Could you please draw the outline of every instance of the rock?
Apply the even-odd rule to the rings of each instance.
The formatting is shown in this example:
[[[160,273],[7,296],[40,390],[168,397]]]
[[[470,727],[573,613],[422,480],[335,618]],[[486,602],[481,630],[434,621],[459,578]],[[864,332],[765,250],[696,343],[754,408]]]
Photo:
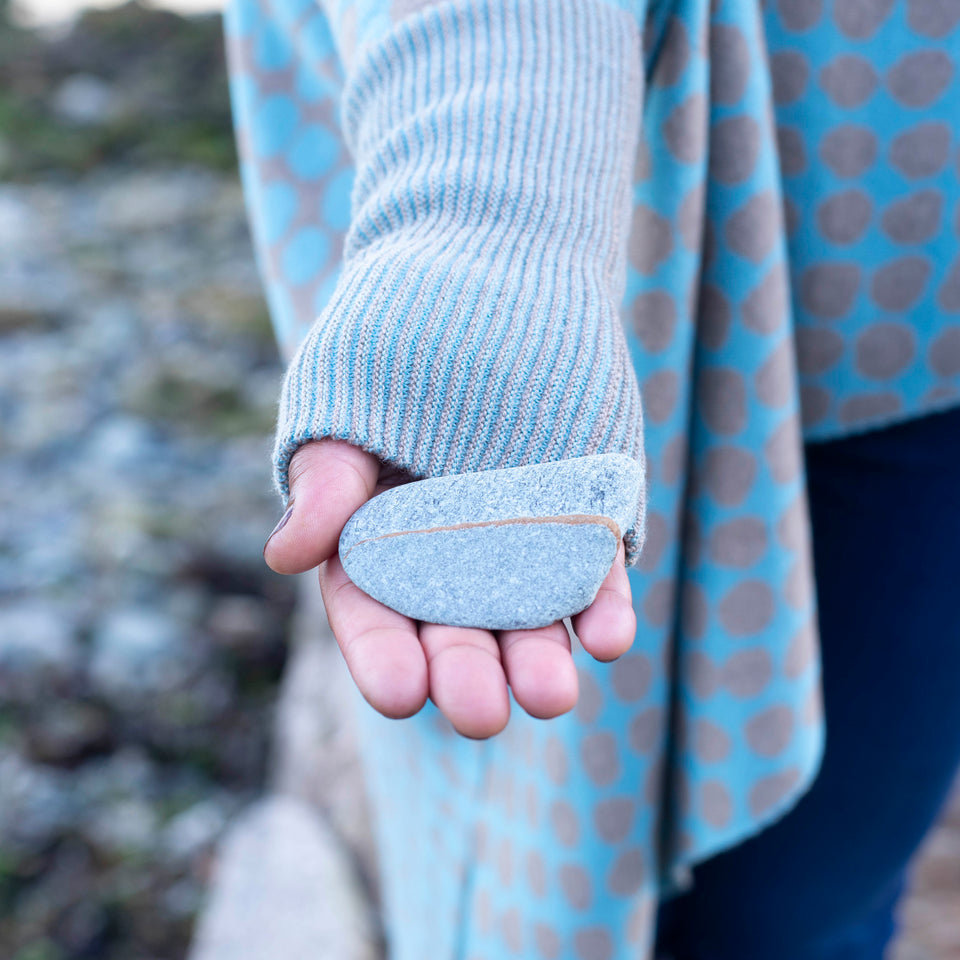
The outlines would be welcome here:
[[[215,799],[211,798],[197,803],[173,817],[164,827],[161,839],[161,847],[165,855],[174,860],[188,862],[200,853],[214,845],[222,833],[226,824],[227,814],[222,804]]]
[[[100,622],[94,634],[94,649],[90,669],[91,678],[96,688],[110,694],[151,690],[165,690],[178,686],[193,667],[181,626],[166,617],[162,612],[145,607],[130,607],[111,610]]]
[[[235,823],[224,842],[218,859],[209,905],[200,922],[189,960],[313,960],[330,957],[339,960],[375,960],[379,956],[377,927],[348,857],[338,839],[319,817],[295,799],[274,797],[260,802]]]
[[[66,78],[57,88],[53,95],[52,106],[56,115],[67,122],[83,126],[104,124],[115,118],[119,112],[120,104],[115,90],[100,78],[88,73],[77,73]]]
[[[109,748],[112,742],[110,719],[107,713],[95,705],[73,701],[55,701],[47,706],[39,715],[34,723],[27,725],[25,732],[26,745],[31,758],[43,763],[60,764],[71,764],[91,754],[101,752]]]
[[[495,629],[541,627],[583,610],[592,602],[611,567],[624,532],[634,520],[642,488],[640,464],[621,454],[604,454],[551,463],[426,479],[393,488],[368,501],[351,517],[341,534],[338,552],[349,577],[369,595],[409,617],[430,622]]]
[[[38,601],[24,603],[0,609],[0,672],[18,675],[37,673],[56,676],[69,675],[78,663],[79,649],[73,627],[65,615],[54,608]]]

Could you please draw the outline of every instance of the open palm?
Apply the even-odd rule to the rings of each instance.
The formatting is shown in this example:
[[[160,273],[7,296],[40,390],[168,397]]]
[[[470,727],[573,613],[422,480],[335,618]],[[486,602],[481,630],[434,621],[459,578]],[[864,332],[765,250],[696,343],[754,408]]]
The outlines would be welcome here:
[[[543,628],[497,631],[433,624],[410,619],[369,597],[346,576],[337,553],[339,536],[348,519],[364,502],[382,491],[410,479],[363,450],[342,440],[325,439],[304,444],[294,455],[289,472],[292,510],[268,541],[263,554],[270,568],[282,574],[301,573],[320,565],[320,584],[328,619],[353,678],[364,697],[379,712],[394,719],[414,715],[429,697],[462,736],[484,739],[502,730],[510,716],[509,685],[518,704],[533,716],[546,719],[571,710],[578,698],[578,683],[567,630],[560,620]],[[636,625],[621,543],[615,563],[591,606],[572,618],[574,630],[586,651],[600,661],[611,661],[627,651],[633,642]]]

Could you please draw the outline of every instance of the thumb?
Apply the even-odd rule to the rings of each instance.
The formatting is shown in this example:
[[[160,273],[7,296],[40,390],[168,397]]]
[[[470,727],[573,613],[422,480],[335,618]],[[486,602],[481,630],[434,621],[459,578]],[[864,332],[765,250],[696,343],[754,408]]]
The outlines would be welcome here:
[[[267,541],[264,550],[264,559],[270,568],[281,574],[297,574],[316,567],[336,552],[340,532],[352,513],[373,495],[381,463],[375,456],[343,440],[326,438],[305,443],[294,454],[288,470],[290,497],[286,511]]]

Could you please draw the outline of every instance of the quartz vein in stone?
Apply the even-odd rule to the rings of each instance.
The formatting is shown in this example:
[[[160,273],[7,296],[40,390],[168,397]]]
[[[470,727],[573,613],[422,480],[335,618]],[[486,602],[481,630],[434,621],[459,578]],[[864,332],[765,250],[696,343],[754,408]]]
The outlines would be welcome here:
[[[539,627],[578,612],[591,604],[615,558],[622,535],[635,516],[642,489],[641,466],[629,456],[606,454],[550,463],[433,478],[394,488],[368,501],[351,517],[341,534],[339,551],[346,573],[369,595],[413,619],[452,625],[504,629]]]

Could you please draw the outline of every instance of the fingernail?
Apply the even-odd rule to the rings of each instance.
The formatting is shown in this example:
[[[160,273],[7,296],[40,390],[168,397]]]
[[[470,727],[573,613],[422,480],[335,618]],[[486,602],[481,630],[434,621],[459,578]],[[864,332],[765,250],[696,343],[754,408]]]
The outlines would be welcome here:
[[[267,539],[264,548],[266,551],[266,547],[272,539],[288,522],[293,513],[294,505],[292,500],[287,509]]]

